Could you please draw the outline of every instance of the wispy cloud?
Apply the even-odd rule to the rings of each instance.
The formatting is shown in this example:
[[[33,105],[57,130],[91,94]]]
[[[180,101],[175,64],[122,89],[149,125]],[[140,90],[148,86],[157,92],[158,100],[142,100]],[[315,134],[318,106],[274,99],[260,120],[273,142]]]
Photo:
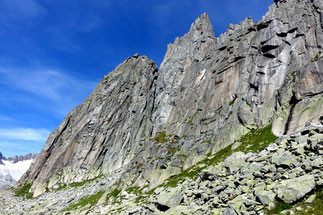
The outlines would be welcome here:
[[[7,68],[0,68],[0,85],[6,86],[6,87],[11,95],[17,95],[12,98],[6,98],[9,100],[18,99],[22,102],[28,102],[28,100],[33,101],[29,103],[37,104],[37,100],[41,100],[41,103],[46,104],[43,108],[47,109],[60,114],[65,115],[73,108],[84,100],[94,88],[97,83],[97,81],[82,80],[82,79],[72,76],[57,70],[45,68],[35,68],[25,69],[5,67]],[[20,100],[21,96],[25,99]]]
[[[5,157],[6,156],[23,155],[32,152],[39,152],[45,143],[51,131],[42,128],[38,129],[32,128],[0,128],[0,153],[1,151]]]
[[[31,24],[29,22],[41,15],[46,14],[45,10],[37,1],[33,0],[1,0],[0,3],[0,24],[3,25],[8,25],[12,24],[12,22],[20,21],[24,21],[25,25]]]
[[[0,121],[11,121],[12,119],[8,116],[0,114]]]
[[[46,129],[42,129],[24,128],[13,128],[7,129],[9,128],[3,129],[5,128],[0,128],[0,139],[13,140],[22,140],[40,142],[45,142],[50,133],[51,132]]]
[[[40,143],[31,141],[27,141],[11,140],[6,141],[0,140],[0,152],[6,157],[10,157],[16,155],[24,155],[33,152],[33,153],[37,153],[40,152],[41,148],[43,147],[44,143]]]

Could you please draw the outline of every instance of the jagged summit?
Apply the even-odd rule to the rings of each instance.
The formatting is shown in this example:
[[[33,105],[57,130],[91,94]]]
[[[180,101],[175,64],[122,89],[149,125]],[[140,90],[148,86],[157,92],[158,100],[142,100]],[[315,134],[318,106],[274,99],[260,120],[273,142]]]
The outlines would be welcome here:
[[[98,193],[103,189],[109,191],[122,190],[121,195],[128,189],[145,192],[158,186],[171,177],[176,178],[182,176],[184,171],[206,159],[232,144],[239,148],[240,140],[261,131],[266,130],[264,137],[272,137],[271,131],[283,141],[285,135],[301,131],[309,124],[318,122],[323,113],[322,81],[323,63],[321,56],[323,40],[322,27],[322,15],[323,7],[321,1],[315,0],[294,1],[290,0],[283,4],[272,5],[262,21],[255,23],[249,18],[236,25],[230,25],[228,30],[217,38],[214,35],[213,28],[207,14],[202,14],[192,25],[188,33],[169,44],[163,61],[159,69],[152,60],[144,56],[135,55],[128,58],[113,71],[104,77],[88,98],[80,105],[71,111],[57,129],[51,133],[42,151],[16,188],[25,188],[36,197],[44,193],[49,202],[56,198],[56,191],[70,185],[80,184],[93,180],[97,182],[89,188],[84,185],[83,189],[88,188],[89,193],[81,193],[71,188],[69,193],[60,191],[64,198],[58,205],[69,204],[85,196]],[[315,149],[317,156],[321,153]],[[282,167],[277,164],[276,169]],[[315,135],[321,132],[315,131]]]
[[[199,18],[198,17],[194,23],[192,23],[192,24],[188,34],[190,35],[190,39],[194,42],[199,41],[197,40],[204,41],[208,38],[215,38],[212,24],[211,23],[209,17],[207,13],[203,13]]]

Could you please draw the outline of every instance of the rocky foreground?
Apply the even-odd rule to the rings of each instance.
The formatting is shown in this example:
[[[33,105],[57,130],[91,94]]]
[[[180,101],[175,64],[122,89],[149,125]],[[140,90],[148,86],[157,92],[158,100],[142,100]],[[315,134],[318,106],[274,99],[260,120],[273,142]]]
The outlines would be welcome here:
[[[184,214],[272,214],[291,207],[300,213],[319,214],[318,207],[322,207],[322,144],[323,88],[323,0],[284,0],[272,5],[261,21],[255,22],[249,17],[238,24],[230,24],[229,29],[218,37],[214,35],[213,27],[207,14],[203,14],[192,24],[188,33],[168,45],[164,60],[159,68],[154,61],[145,56],[134,55],[128,58],[102,79],[95,89],[84,102],[69,113],[56,130],[51,133],[44,147],[22,179],[11,190],[0,193],[0,213],[5,214]]]
[[[289,135],[282,136],[273,143],[265,140],[274,138],[264,128],[250,133],[231,146],[200,162],[195,166],[185,171],[181,174],[168,180],[158,187],[151,189],[147,187],[129,187],[123,190],[111,189],[112,184],[116,182],[117,172],[115,177],[107,178],[101,177],[83,184],[77,184],[52,192],[48,192],[37,198],[23,199],[27,197],[16,197],[9,191],[0,194],[0,214],[113,214],[223,214],[227,215],[248,214],[264,214],[269,213],[270,209],[277,209],[277,202],[294,205],[304,199],[304,207],[295,207],[289,210],[301,214],[319,214],[316,208],[310,207],[316,197],[315,193],[320,194],[323,183],[323,122],[322,125],[311,125],[302,131]],[[252,152],[265,146],[263,151]]]

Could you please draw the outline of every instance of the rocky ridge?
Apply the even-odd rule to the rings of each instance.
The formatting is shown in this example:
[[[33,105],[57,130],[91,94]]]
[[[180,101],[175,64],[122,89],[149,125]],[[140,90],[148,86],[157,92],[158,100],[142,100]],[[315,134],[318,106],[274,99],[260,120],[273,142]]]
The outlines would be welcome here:
[[[21,161],[32,160],[36,158],[38,154],[33,153],[29,153],[25,155],[16,155],[12,157],[3,157],[3,160],[7,160],[13,163],[16,163]]]
[[[96,195],[100,190],[98,184],[102,184],[101,190],[124,190],[133,186],[145,188],[142,192],[150,190],[162,184],[166,179],[180,175],[191,167],[226,148],[252,131],[272,125],[272,131],[277,137],[304,130],[306,123],[317,123],[322,115],[323,64],[322,51],[323,38],[322,19],[323,3],[318,0],[289,0],[272,6],[260,22],[255,23],[249,18],[236,25],[230,25],[227,31],[216,38],[207,14],[202,14],[191,26],[189,32],[168,46],[164,60],[159,69],[153,61],[144,56],[135,55],[127,59],[103,79],[92,93],[82,104],[71,111],[60,125],[49,137],[44,148],[28,171],[16,187],[17,190],[26,190],[39,200],[39,205],[47,206],[54,211],[64,210],[64,206],[82,199],[86,195]],[[81,194],[72,187],[93,180],[97,183],[93,185],[87,183],[87,194]],[[21,205],[36,204],[33,200],[25,200]],[[53,200],[57,194],[61,195],[61,204]],[[67,187],[71,189],[67,192],[59,190]]]

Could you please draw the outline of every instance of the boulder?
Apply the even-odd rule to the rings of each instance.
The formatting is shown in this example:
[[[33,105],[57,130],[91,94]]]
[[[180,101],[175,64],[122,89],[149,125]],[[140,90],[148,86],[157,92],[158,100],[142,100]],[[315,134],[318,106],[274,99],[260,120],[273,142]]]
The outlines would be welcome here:
[[[274,192],[270,191],[259,191],[257,195],[256,196],[257,201],[259,201],[262,205],[267,206],[271,203],[274,202],[276,195]]]
[[[157,198],[157,202],[156,203],[161,207],[165,206],[169,208],[171,208],[177,206],[181,203],[183,199],[183,195],[180,193],[180,189],[178,188],[173,188],[168,191],[164,191],[159,194]]]
[[[246,164],[246,160],[247,156],[242,152],[235,152],[230,156],[223,162],[223,166],[228,169],[227,170],[228,174],[233,174],[239,170],[242,167]]]
[[[276,188],[276,195],[286,203],[292,203],[297,201],[304,197],[307,194],[313,190],[315,186],[315,179],[313,175],[304,175],[297,178],[282,181],[280,185]]]

